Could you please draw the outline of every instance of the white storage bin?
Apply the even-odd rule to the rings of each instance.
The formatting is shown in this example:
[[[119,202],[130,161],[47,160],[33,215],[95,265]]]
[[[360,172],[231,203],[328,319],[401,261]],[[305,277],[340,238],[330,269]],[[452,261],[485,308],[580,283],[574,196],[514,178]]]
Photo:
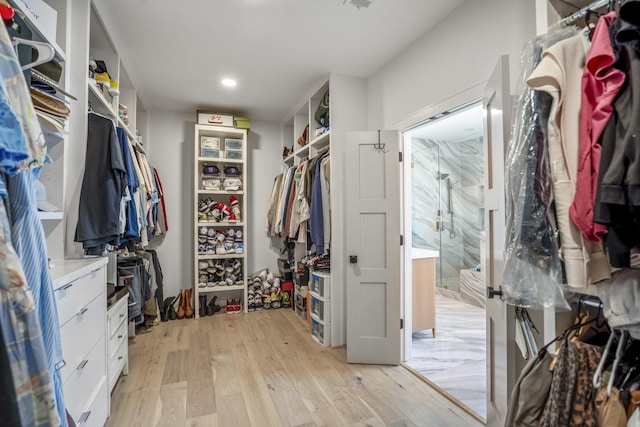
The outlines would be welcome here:
[[[323,322],[329,322],[331,314],[330,310],[331,308],[330,301],[326,301],[320,298],[316,295],[312,293],[311,296],[311,303],[310,312],[312,316]]]
[[[201,139],[201,147],[203,148],[207,148],[220,149],[220,144],[221,142],[219,137],[202,136]]]
[[[331,280],[330,275],[322,273],[313,272],[311,276],[310,287],[311,292],[317,294],[320,298],[327,299],[331,298]]]
[[[242,160],[243,156],[242,155],[242,151],[240,150],[234,150],[228,149],[226,150],[225,151],[225,158],[228,159],[238,160]]]
[[[242,150],[242,146],[243,140],[241,139],[225,138],[225,149],[228,150]]]
[[[203,147],[201,150],[201,157],[210,158],[220,158],[220,151],[219,149],[207,148]]]
[[[313,317],[311,319],[311,337],[315,340],[320,344],[325,347],[329,347],[331,344],[331,331],[330,324],[325,324],[318,320]]]

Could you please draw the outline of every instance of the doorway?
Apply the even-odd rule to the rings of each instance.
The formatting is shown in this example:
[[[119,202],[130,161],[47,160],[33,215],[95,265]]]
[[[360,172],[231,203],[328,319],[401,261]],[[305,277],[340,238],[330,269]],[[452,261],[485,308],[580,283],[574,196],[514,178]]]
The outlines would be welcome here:
[[[406,286],[411,286],[411,347],[405,364],[449,396],[486,420],[486,337],[485,286],[483,274],[484,222],[484,176],[483,117],[481,102],[475,102],[437,115],[420,126],[404,132],[405,153],[410,153],[409,185],[405,190],[405,199],[409,200],[406,221],[411,244],[411,265],[406,276]]]

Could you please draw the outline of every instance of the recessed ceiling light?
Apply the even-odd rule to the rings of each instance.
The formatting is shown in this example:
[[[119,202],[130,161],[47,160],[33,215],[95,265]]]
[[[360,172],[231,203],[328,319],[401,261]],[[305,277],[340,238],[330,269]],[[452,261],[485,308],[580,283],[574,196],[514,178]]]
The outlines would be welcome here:
[[[228,79],[223,79],[222,82],[223,85],[229,87],[235,87],[237,84],[236,80],[226,78]]]

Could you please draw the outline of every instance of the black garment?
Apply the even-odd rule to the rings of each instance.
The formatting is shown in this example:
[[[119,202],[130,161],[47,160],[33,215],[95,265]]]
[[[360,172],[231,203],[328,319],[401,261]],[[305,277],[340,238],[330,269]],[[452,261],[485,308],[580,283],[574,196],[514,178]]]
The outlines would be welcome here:
[[[10,364],[4,339],[0,329],[0,418],[0,426],[17,427],[21,426],[20,416],[17,404],[17,400],[13,378]]]
[[[152,257],[152,261],[153,267],[155,271],[155,276],[157,287],[156,291],[154,296],[155,296],[158,306],[159,310],[161,313],[165,311],[164,305],[163,282],[163,274],[160,262],[156,250],[146,250],[146,252],[150,253]]]
[[[95,114],[88,114],[88,127],[87,148],[85,162],[85,168],[80,197],[78,221],[74,241],[82,242],[85,250],[108,244],[117,245],[119,240],[120,206],[127,182],[125,166],[115,127],[111,120]]]
[[[598,180],[599,182],[594,209],[594,221],[608,226],[608,233],[604,240],[609,256],[609,261],[613,267],[622,268],[630,266],[630,250],[640,243],[640,144],[640,92],[640,28],[624,20],[618,20],[613,28],[615,35],[612,45],[618,57],[616,67],[627,73],[627,78],[614,102],[614,111],[601,137],[602,153]],[[620,17],[638,21],[637,17],[629,16],[629,11],[638,4],[634,1],[627,1],[621,10]]]

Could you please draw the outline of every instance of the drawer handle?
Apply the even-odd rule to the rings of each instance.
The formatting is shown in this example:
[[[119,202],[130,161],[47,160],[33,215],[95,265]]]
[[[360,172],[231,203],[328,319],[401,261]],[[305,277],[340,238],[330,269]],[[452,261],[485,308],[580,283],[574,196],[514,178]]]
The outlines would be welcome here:
[[[56,364],[55,367],[56,370],[60,370],[67,365],[66,361],[63,359],[60,363]]]
[[[76,369],[79,370],[83,369],[87,364],[88,362],[88,360],[84,359],[86,360],[84,360],[80,363]]]
[[[78,312],[77,316],[80,316],[84,314],[88,311],[88,308],[87,307],[83,308],[80,312]]]
[[[86,422],[90,415],[92,411],[90,411],[82,413],[79,419],[79,424],[82,424]]]
[[[124,356],[120,356],[119,355],[118,360],[122,360]]]
[[[74,283],[72,282],[68,284],[62,287],[61,286],[61,290],[65,290],[73,286]]]
[[[119,340],[123,338],[123,335],[118,335],[118,338],[117,339]]]
[[[124,314],[120,314],[119,317],[119,318],[123,318],[126,316]]]

